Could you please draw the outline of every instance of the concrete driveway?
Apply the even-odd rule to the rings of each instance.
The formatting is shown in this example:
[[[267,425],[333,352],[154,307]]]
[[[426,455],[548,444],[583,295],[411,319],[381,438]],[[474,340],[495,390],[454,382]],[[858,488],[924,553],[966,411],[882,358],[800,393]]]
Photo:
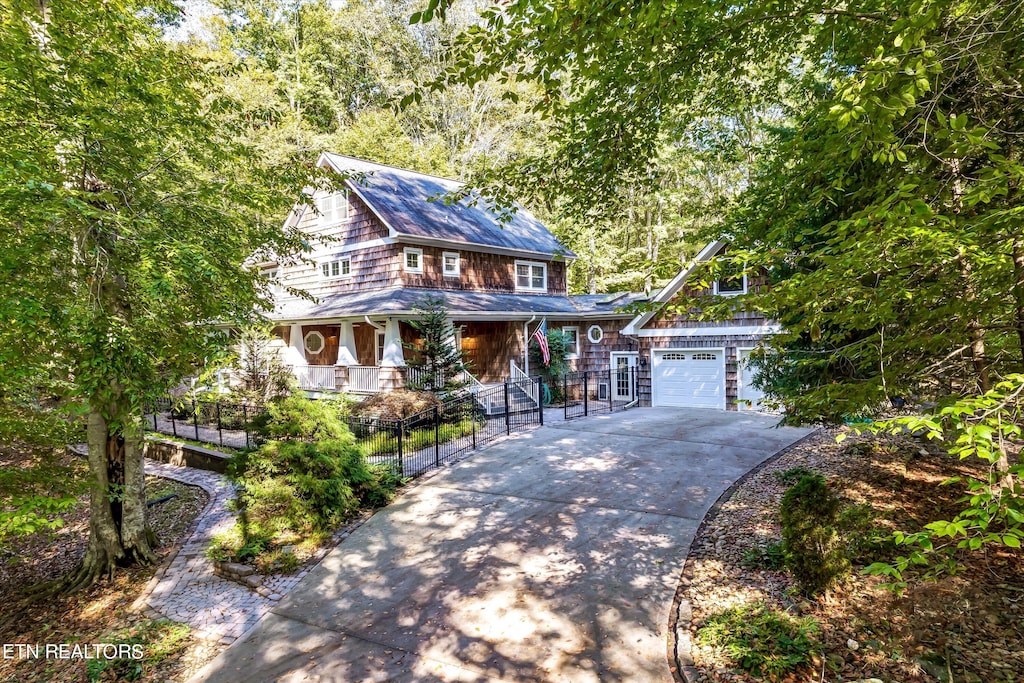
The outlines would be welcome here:
[[[224,652],[192,680],[209,682],[272,681],[671,681],[667,651],[669,612],[687,548],[703,516],[723,491],[751,468],[808,433],[808,429],[774,428],[775,417],[708,410],[647,408],[550,425],[492,446],[420,483],[373,517],[334,550],[251,633]]]

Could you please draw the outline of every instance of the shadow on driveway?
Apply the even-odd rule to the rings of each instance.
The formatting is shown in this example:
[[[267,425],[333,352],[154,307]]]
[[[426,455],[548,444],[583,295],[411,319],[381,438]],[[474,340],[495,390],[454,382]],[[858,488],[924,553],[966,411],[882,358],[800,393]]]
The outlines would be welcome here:
[[[755,414],[693,409],[639,409],[551,425],[497,444],[425,480],[378,513],[326,557],[253,631],[219,656],[192,680],[218,682],[255,681],[672,681],[666,652],[669,612],[686,551],[704,514],[726,488],[758,463],[807,434],[809,430],[773,427],[776,419]]]

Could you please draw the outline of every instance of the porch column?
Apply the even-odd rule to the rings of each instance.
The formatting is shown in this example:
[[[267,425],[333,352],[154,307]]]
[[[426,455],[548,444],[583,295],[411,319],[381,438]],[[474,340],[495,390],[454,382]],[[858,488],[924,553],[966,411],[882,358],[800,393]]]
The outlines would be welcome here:
[[[401,367],[405,366],[403,349],[398,320],[393,318],[388,318],[385,325],[385,333],[384,340],[383,357],[380,365],[383,367]]]
[[[290,334],[290,341],[288,347],[285,349],[284,360],[285,365],[300,366],[307,365],[304,349],[304,342],[302,332],[302,326],[298,324],[292,324]]]
[[[340,322],[339,344],[338,351],[337,366],[349,366],[358,365],[354,335],[353,323],[349,321]]]

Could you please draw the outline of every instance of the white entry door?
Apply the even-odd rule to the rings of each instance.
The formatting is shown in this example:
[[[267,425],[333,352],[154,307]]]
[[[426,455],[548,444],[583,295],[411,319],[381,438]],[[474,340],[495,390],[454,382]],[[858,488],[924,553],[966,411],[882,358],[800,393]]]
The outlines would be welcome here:
[[[725,408],[725,366],[723,349],[672,349],[653,351],[652,370],[652,405],[659,406]]]
[[[616,401],[632,401],[635,397],[635,382],[638,353],[634,352],[612,352],[611,357],[611,364],[612,398]]]
[[[752,410],[756,411],[762,409],[761,402],[764,396],[762,391],[753,385],[753,381],[756,376],[756,370],[749,366],[749,360],[752,349],[738,349],[738,409],[743,410]]]

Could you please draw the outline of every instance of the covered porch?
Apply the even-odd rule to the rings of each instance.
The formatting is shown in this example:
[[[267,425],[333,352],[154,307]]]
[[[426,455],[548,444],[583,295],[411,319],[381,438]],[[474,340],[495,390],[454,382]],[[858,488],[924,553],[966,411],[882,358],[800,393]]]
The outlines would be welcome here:
[[[282,359],[291,368],[301,388],[308,391],[333,391],[364,395],[390,391],[404,387],[418,370],[406,364],[414,356],[418,333],[406,317],[365,317],[326,323],[318,321],[277,326],[275,333],[283,342]],[[462,321],[455,319],[453,344],[464,351],[468,368],[467,379],[472,387],[479,388],[504,381],[508,378],[523,375],[525,342],[523,323],[516,321]]]

